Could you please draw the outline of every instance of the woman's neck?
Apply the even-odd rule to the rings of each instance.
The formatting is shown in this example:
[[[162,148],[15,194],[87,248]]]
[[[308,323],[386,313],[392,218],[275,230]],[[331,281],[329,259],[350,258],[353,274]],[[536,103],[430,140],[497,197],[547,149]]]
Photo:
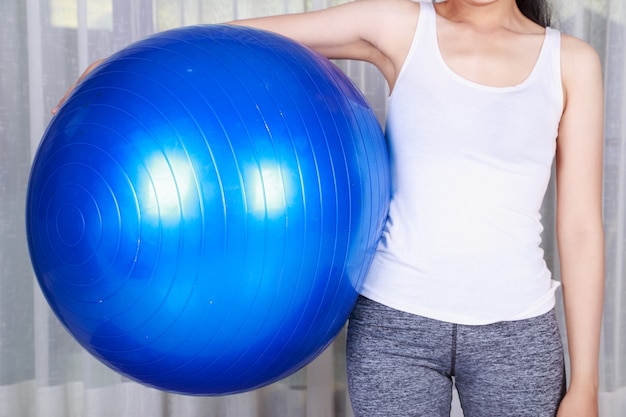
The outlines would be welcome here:
[[[504,28],[507,29],[517,31],[525,27],[531,22],[520,12],[514,0],[448,0],[434,4],[438,14],[448,20],[458,23],[464,23],[472,26],[478,31],[484,31],[486,32]]]

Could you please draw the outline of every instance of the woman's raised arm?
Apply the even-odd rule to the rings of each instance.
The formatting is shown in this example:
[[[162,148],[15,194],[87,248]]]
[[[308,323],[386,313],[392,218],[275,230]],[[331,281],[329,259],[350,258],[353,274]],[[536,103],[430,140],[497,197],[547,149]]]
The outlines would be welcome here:
[[[318,11],[241,20],[230,23],[267,30],[284,35],[308,46],[329,58],[362,60],[374,64],[383,74],[389,83],[393,83],[410,45],[420,6],[414,2],[405,0],[362,0],[347,3]]]

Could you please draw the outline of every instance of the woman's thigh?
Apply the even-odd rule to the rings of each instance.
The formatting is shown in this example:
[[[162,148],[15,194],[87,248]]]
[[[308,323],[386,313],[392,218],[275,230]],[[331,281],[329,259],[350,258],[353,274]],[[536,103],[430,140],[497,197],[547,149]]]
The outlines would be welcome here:
[[[455,370],[455,380],[465,417],[553,417],[564,394],[565,386],[563,348],[555,314],[552,311],[541,316],[525,320],[498,323],[484,326],[458,326]]]
[[[450,366],[452,362],[452,325],[398,311],[361,297],[351,316],[348,329],[347,353],[348,380],[351,402],[356,417],[448,417],[450,413],[452,389]]]

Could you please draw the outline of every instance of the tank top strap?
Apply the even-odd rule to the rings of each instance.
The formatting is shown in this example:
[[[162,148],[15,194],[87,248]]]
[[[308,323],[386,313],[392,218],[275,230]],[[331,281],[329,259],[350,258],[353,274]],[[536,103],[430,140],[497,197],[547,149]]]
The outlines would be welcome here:
[[[418,32],[422,32],[419,35],[431,37],[436,35],[436,20],[437,16],[433,1],[420,1],[420,15],[418,23]]]
[[[537,76],[543,78],[539,81],[545,84],[554,87],[554,92],[561,101],[563,100],[563,93],[561,73],[561,33],[557,30],[547,26],[544,42],[540,56],[535,69]]]
[[[419,1],[420,7],[420,11],[413,38],[408,52],[405,58],[396,80],[396,86],[404,77],[404,73],[418,51],[424,52],[424,45],[432,51],[434,45],[436,45],[436,14],[433,3],[430,1]],[[392,93],[389,98],[393,97],[393,91]]]

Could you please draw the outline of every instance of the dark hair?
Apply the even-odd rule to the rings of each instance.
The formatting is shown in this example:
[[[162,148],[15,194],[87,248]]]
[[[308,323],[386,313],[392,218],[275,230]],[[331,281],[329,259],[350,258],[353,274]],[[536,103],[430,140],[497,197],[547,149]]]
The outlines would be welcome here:
[[[551,25],[551,10],[547,0],[516,0],[517,6],[524,15],[536,23],[544,27]]]

